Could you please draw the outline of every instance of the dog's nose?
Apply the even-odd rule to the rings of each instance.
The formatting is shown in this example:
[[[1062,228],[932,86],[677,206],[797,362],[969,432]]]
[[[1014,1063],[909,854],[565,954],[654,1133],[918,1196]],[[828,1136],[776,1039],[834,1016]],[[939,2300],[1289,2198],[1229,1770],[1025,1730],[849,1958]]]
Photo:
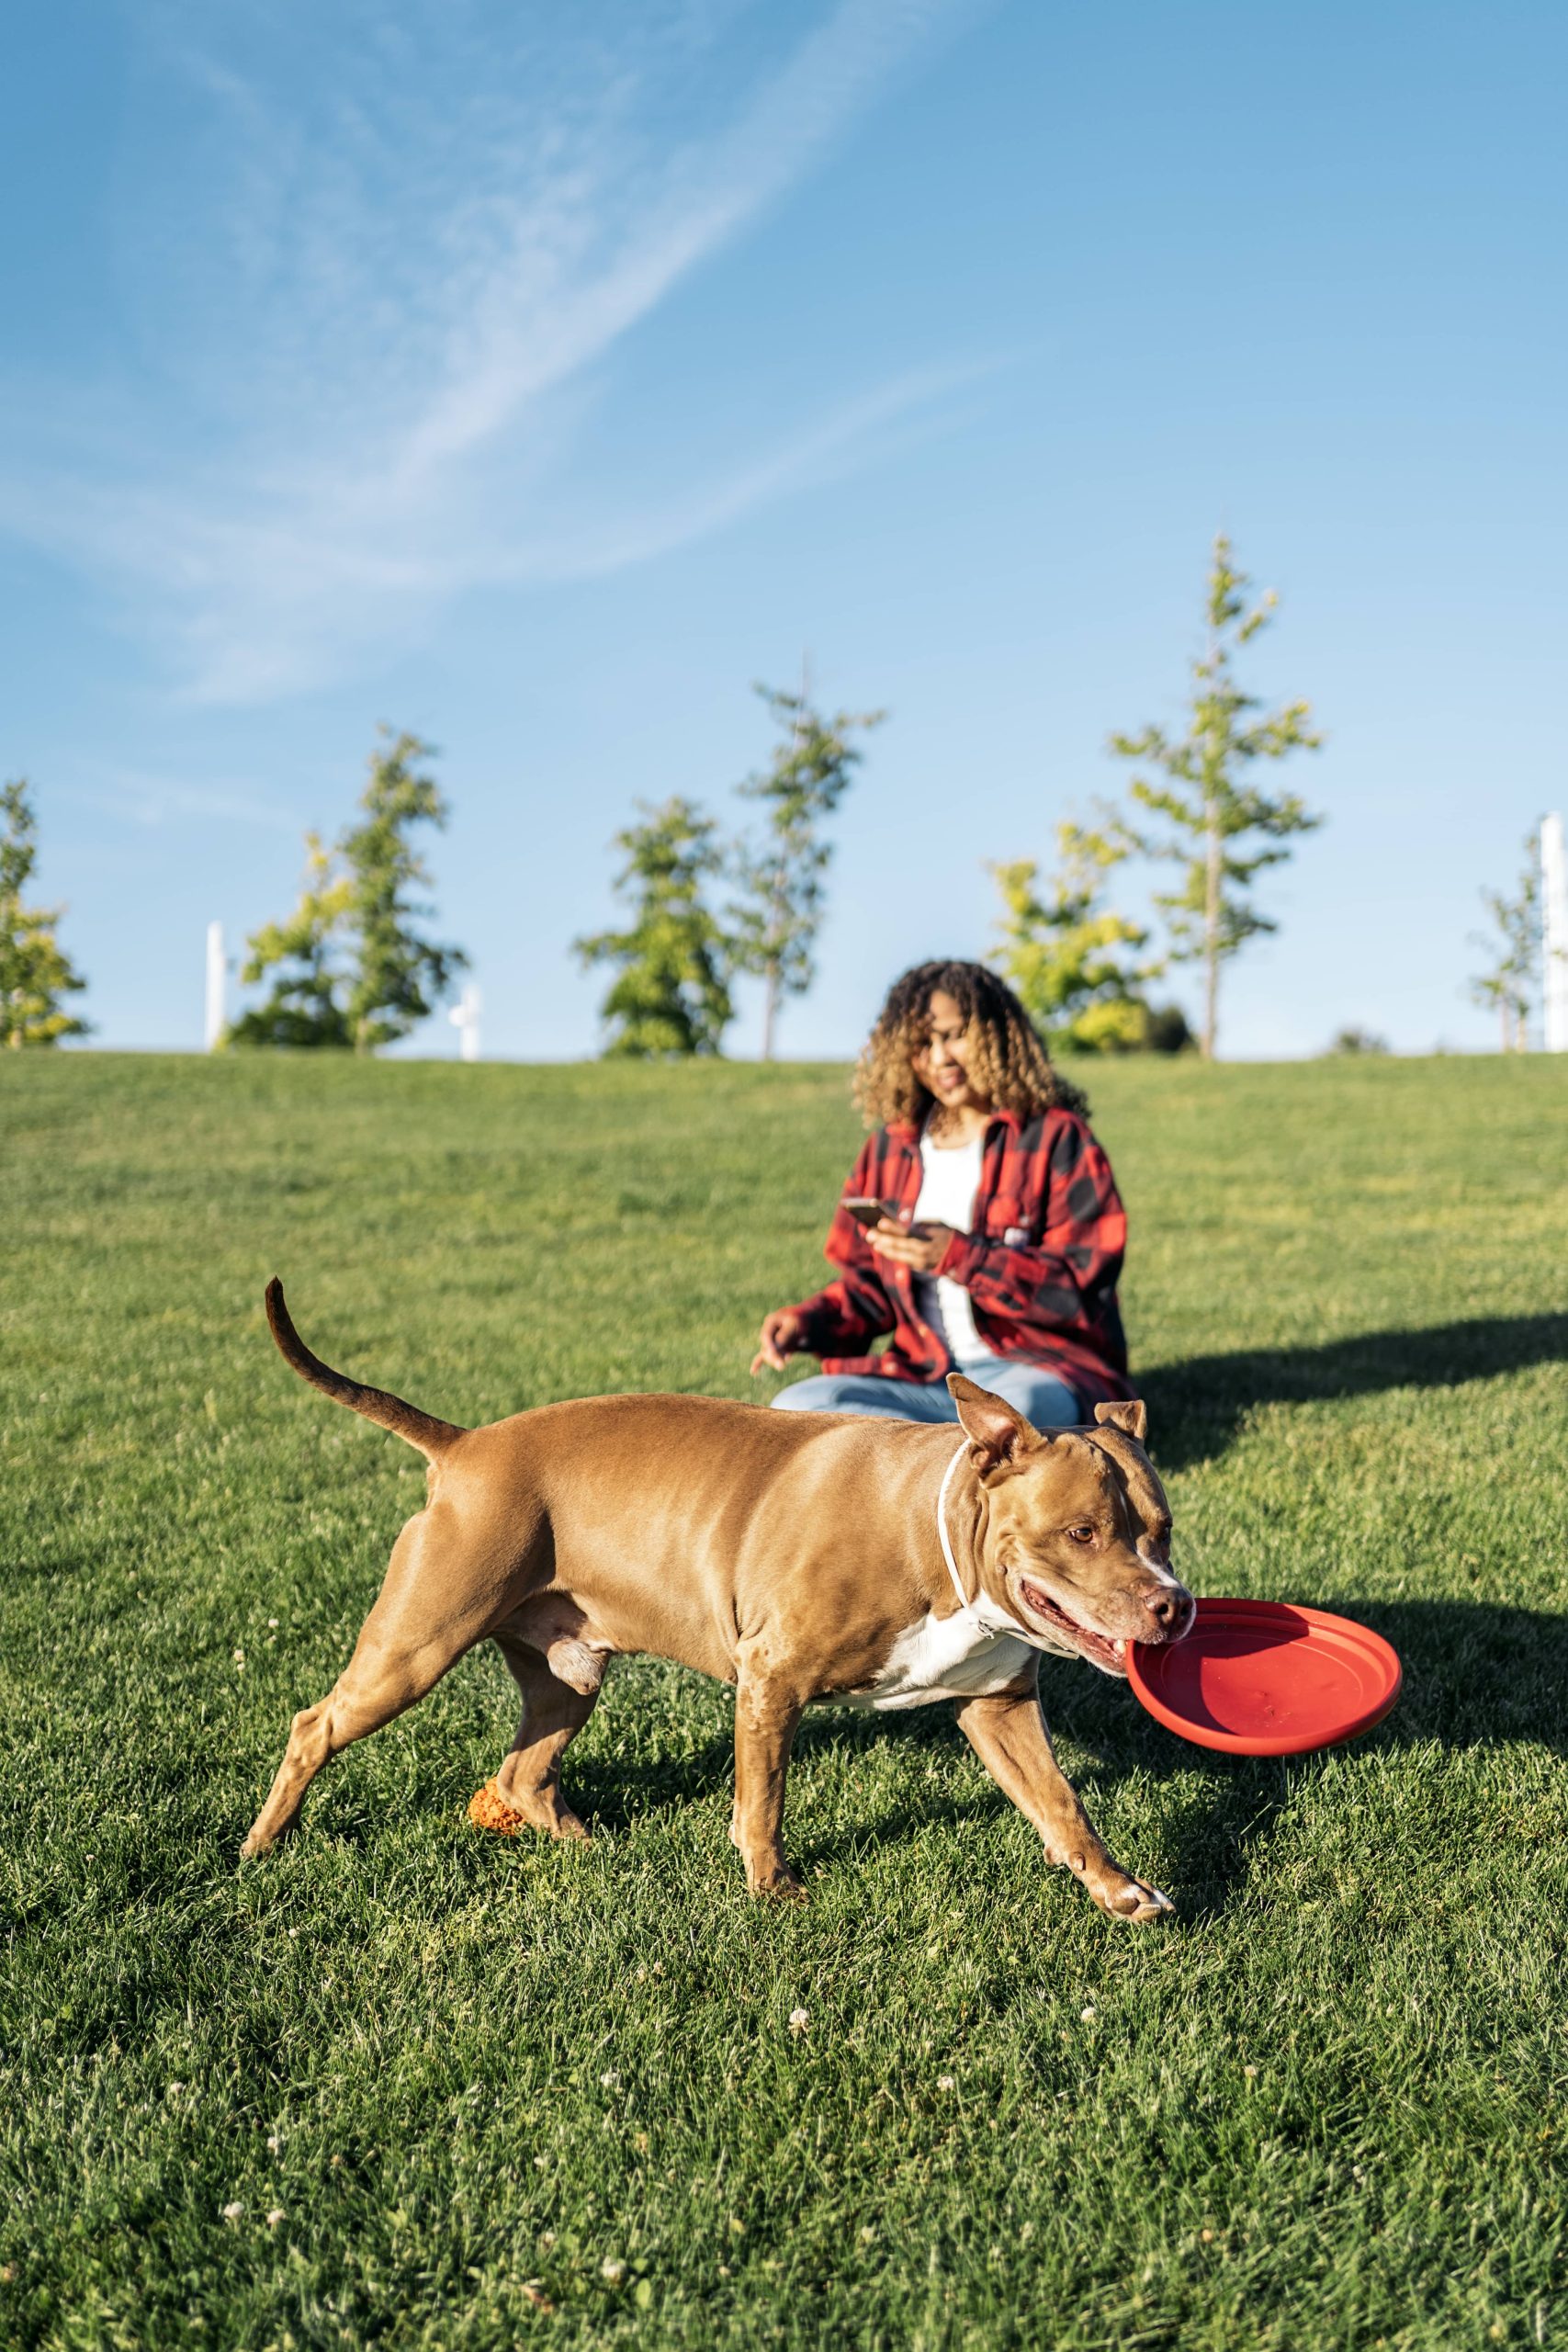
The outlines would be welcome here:
[[[1162,1587],[1143,1595],[1143,1604],[1166,1639],[1172,1639],[1186,1630],[1192,1604],[1186,1593]]]

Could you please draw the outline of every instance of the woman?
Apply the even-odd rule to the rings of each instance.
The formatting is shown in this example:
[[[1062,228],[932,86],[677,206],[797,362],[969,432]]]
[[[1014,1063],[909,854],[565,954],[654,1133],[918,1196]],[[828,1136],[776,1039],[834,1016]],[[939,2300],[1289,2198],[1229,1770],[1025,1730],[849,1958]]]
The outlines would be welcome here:
[[[1009,1400],[1036,1426],[1067,1426],[1090,1419],[1096,1402],[1131,1396],[1116,1291],[1127,1226],[1109,1163],[1088,1125],[1084,1099],[1054,1070],[1017,998],[995,974],[976,963],[934,962],[916,967],[895,982],[860,1058],[856,1097],[873,1128],[845,1187],[843,1201],[870,1197],[899,1211],[866,1228],[840,1203],[824,1248],[840,1276],[809,1300],[766,1316],[751,1372],[782,1368],[796,1351],[820,1355],[825,1370],[777,1394],[774,1406],[934,1421],[957,1419],[944,1376],[954,1369]],[[872,1341],[890,1332],[885,1351],[870,1354]]]

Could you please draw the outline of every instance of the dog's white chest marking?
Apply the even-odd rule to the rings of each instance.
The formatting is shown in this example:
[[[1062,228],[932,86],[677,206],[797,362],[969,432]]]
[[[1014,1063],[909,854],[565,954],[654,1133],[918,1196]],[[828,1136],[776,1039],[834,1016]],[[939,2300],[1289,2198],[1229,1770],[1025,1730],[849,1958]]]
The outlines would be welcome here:
[[[946,1498],[954,1472],[968,1448],[966,1440],[950,1460],[936,1500],[936,1522],[943,1557],[960,1607],[942,1620],[929,1611],[921,1621],[898,1635],[880,1673],[871,1684],[856,1690],[834,1694],[851,1704],[881,1711],[994,1694],[1015,1683],[1027,1669],[1033,1644],[1022,1637],[1018,1623],[981,1593],[967,1602],[946,1525]]]
[[[864,1689],[835,1695],[853,1705],[882,1711],[995,1693],[1016,1682],[1029,1666],[1031,1644],[979,1619],[966,1609],[940,1619],[929,1612],[920,1622],[899,1635],[877,1679]]]

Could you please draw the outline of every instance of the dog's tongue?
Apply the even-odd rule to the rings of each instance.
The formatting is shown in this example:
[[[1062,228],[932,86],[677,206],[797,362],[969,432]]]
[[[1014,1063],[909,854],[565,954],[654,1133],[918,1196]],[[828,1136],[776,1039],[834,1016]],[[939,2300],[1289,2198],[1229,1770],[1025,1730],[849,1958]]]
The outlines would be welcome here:
[[[1039,1615],[1058,1624],[1079,1645],[1089,1647],[1106,1658],[1122,1664],[1122,1645],[1074,1620],[1039,1587],[1031,1580],[1023,1577],[1021,1581],[1022,1591],[1031,1607]]]

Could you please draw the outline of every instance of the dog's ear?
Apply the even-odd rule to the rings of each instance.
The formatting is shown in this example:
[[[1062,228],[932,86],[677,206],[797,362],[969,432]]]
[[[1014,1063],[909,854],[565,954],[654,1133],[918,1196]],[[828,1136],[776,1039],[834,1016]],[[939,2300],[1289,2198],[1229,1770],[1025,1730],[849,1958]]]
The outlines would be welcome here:
[[[1026,1453],[1043,1442],[1031,1424],[1006,1400],[982,1388],[962,1374],[949,1374],[946,1384],[957,1408],[959,1420],[979,1458],[976,1465],[983,1475],[1004,1465],[1012,1466]]]
[[[1125,1401],[1103,1402],[1096,1405],[1094,1417],[1097,1425],[1114,1425],[1127,1433],[1141,1444],[1145,1441],[1148,1424],[1146,1408],[1142,1398]]]

